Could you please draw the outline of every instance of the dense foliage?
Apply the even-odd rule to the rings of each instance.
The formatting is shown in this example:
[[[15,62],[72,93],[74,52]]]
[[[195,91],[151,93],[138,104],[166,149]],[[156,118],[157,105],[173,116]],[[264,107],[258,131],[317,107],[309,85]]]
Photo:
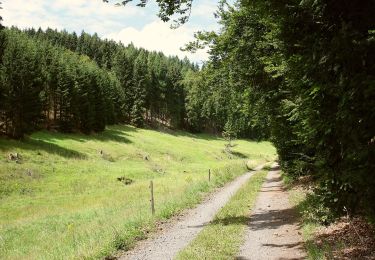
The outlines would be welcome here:
[[[239,106],[227,114],[227,124],[232,124],[238,132],[242,129],[238,123],[241,119],[242,105],[252,108],[246,122],[260,121],[269,119],[271,138],[277,148],[282,168],[293,177],[310,174],[320,183],[317,191],[320,201],[338,213],[342,212],[345,206],[352,213],[364,208],[374,214],[375,188],[375,123],[375,30],[375,4],[374,0],[358,1],[334,1],[322,0],[316,1],[284,0],[252,1],[241,0],[233,7],[222,1],[218,13],[223,28],[219,34],[210,32],[197,34],[197,42],[190,43],[186,48],[193,50],[205,44],[211,45],[211,60],[199,75],[205,75],[196,85],[202,84],[198,91],[210,93],[211,86],[223,90],[219,96],[230,97],[239,93]],[[215,97],[204,99],[202,107],[209,106]]]
[[[72,131],[79,130],[85,133],[104,130],[106,125],[122,122],[128,122],[138,126],[148,123],[158,122],[173,127],[183,127],[185,120],[185,97],[182,79],[187,71],[198,68],[186,59],[182,61],[176,57],[167,57],[161,53],[147,51],[130,45],[126,47],[113,41],[102,40],[96,35],[90,35],[83,32],[78,37],[75,33],[61,32],[49,29],[45,31],[30,29],[22,32],[16,28],[2,30],[0,38],[1,49],[0,56],[0,131],[12,137],[19,138],[37,128],[57,129],[63,131]]]

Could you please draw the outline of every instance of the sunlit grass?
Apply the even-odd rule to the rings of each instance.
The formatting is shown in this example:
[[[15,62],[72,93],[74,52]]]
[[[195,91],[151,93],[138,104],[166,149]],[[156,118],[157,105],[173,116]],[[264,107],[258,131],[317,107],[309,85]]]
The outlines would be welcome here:
[[[167,133],[124,126],[114,126],[108,128],[105,132],[88,136],[77,134],[66,134],[46,132],[37,132],[24,142],[0,139],[0,257],[7,259],[67,259],[98,258],[112,254],[118,249],[131,247],[136,240],[144,237],[147,232],[153,230],[156,219],[167,218],[185,208],[190,207],[199,202],[203,194],[243,173],[246,169],[244,156],[260,163],[273,160],[275,156],[275,149],[267,142],[252,142],[239,139],[234,150],[241,155],[231,159],[223,152],[225,141],[210,135],[194,135],[179,131]],[[150,212],[149,197],[149,180],[154,180],[155,190],[156,216],[152,217]],[[8,154],[17,152],[23,157],[19,164],[7,159]],[[125,177],[133,180],[132,184],[126,185],[116,179],[120,177]],[[208,183],[208,169],[212,170],[212,182]]]

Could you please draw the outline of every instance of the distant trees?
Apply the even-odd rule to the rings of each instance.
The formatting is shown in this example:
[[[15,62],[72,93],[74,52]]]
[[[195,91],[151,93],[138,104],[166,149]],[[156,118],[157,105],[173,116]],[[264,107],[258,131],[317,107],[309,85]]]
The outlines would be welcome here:
[[[19,138],[37,128],[51,128],[63,131],[73,131],[77,130],[87,133],[104,130],[106,125],[122,122],[127,122],[137,126],[142,126],[146,123],[160,123],[175,127],[181,127],[185,118],[184,110],[185,104],[184,87],[180,82],[185,72],[197,68],[187,60],[182,61],[175,57],[166,57],[162,53],[152,52],[135,48],[132,44],[126,47],[113,41],[101,40],[96,34],[90,35],[83,32],[78,36],[74,33],[49,29],[45,31],[32,29],[21,31],[16,28],[0,31],[1,56],[0,71],[0,131],[12,137]]]
[[[96,64],[81,56],[38,40],[33,40],[16,30],[4,30],[5,46],[0,70],[1,76],[1,86],[2,100],[0,109],[2,113],[3,131],[12,137],[19,138],[44,124],[47,128],[55,127],[64,131],[71,131],[75,128],[87,133],[94,131],[100,131],[104,129],[107,119],[116,117],[112,108],[115,104],[104,93],[104,89],[111,89],[116,84],[114,79],[110,80],[108,73],[99,69]]]
[[[210,62],[200,71],[192,71],[186,74],[183,81],[185,86],[187,118],[190,129],[194,131],[200,131],[204,129],[215,133],[219,133],[230,128],[230,132],[234,132],[240,137],[244,137],[256,139],[265,139],[270,136],[269,125],[270,125],[269,116],[265,113],[261,113],[257,108],[261,100],[257,101],[248,88],[248,83],[242,84],[240,76],[230,69],[214,62]]]

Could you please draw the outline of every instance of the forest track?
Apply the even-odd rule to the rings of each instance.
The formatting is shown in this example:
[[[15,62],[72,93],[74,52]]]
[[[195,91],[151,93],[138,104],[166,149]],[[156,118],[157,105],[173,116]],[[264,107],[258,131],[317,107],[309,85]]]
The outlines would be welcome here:
[[[209,195],[204,201],[196,207],[185,212],[183,216],[175,221],[172,221],[163,227],[163,231],[148,239],[139,242],[137,246],[134,249],[124,253],[119,259],[173,259],[179,251],[186,247],[213,218],[216,214],[230,199],[238,190],[245,183],[258,171],[264,166],[260,165],[251,172],[248,172],[238,177],[233,181]]]
[[[239,256],[235,259],[249,259],[253,260],[262,259],[306,259],[307,257],[303,247],[303,240],[301,235],[297,212],[290,204],[288,192],[284,188],[280,172],[276,167],[269,172],[265,181],[258,195],[256,203],[250,216],[250,219],[246,230],[245,241],[240,250]]]

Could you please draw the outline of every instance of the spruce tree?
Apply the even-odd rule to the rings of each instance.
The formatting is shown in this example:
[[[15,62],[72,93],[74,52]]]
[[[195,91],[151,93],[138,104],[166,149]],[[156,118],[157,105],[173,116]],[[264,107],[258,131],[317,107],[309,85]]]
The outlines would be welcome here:
[[[136,126],[143,126],[144,122],[145,105],[145,101],[147,93],[148,80],[147,75],[147,55],[145,51],[141,51],[137,57],[134,62],[133,75],[133,104],[131,110],[131,123]]]
[[[36,43],[29,40],[23,35],[17,32],[7,30],[6,34],[5,47],[2,59],[1,76],[3,83],[1,86],[3,95],[3,107],[5,114],[6,133],[15,138],[22,138],[24,134],[30,132],[37,127],[42,113],[42,103],[40,99],[40,94],[42,87],[41,68],[39,64],[39,56],[37,50]]]

